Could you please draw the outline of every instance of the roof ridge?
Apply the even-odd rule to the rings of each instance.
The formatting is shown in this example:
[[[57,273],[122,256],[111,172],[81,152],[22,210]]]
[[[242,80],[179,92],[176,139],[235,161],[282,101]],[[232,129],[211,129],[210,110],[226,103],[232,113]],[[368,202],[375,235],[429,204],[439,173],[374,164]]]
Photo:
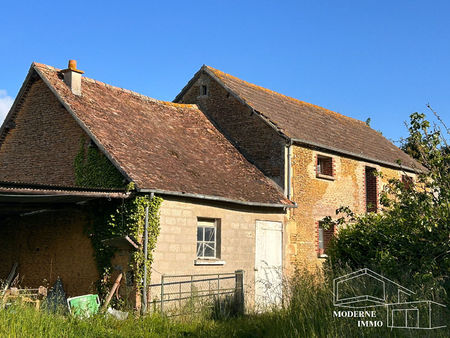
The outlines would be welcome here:
[[[96,83],[94,84],[102,85],[108,88],[120,91],[126,93],[130,94],[144,100],[156,103],[174,107],[181,108],[189,108],[198,109],[198,106],[195,104],[186,104],[176,103],[168,101],[159,100],[139,93],[134,91],[123,88],[116,86],[111,85],[104,82],[100,81],[84,76],[83,75],[82,79],[91,83]],[[60,72],[61,69],[41,63],[33,62],[33,66],[44,67],[48,69],[53,71]]]
[[[122,96],[123,89],[112,90],[110,86],[91,79],[83,82],[84,90],[81,96],[73,95],[61,78],[61,73],[54,68],[35,63],[29,74],[38,74],[63,106],[123,176],[129,181],[135,182],[138,191],[144,193],[153,192],[159,194],[163,194],[265,207],[288,207],[295,206],[264,175],[254,164],[250,163],[214,125],[199,108],[191,110],[173,107],[191,107],[191,105],[177,104],[164,105],[160,101],[140,95],[138,100],[128,94],[134,92],[126,91]],[[183,114],[172,114],[172,112],[187,112]],[[204,161],[205,157],[211,157],[211,161]],[[145,100],[150,100],[159,104],[150,103]],[[185,132],[187,127],[193,132]],[[202,155],[198,157],[200,148]]]
[[[237,77],[207,65],[204,65],[203,67],[212,71],[215,75],[219,77],[223,76],[235,79],[248,85],[272,94],[278,95],[288,99],[297,103],[304,104],[320,109],[333,114],[338,115],[338,117],[343,117],[365,125],[367,124],[363,121],[359,120],[345,115],[334,111],[324,107],[294,98],[280,93],[261,86],[255,84],[241,79]]]

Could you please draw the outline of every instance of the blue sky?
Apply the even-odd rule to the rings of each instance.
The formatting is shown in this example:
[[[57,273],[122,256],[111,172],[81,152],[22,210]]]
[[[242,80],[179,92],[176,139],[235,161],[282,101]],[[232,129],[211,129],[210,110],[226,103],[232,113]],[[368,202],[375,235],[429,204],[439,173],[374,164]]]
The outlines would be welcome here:
[[[372,126],[394,141],[407,134],[403,124],[414,111],[426,112],[427,102],[450,124],[450,1],[376,1],[372,0],[344,1],[261,1],[49,1],[2,2],[0,6],[0,29],[2,36],[0,47],[0,115],[1,120],[22,84],[31,62],[36,61],[62,68],[66,67],[68,59],[77,59],[79,68],[86,72],[86,76],[163,100],[172,100],[203,63],[207,64],[243,79],[299,99],[319,105],[361,120],[372,119]]]

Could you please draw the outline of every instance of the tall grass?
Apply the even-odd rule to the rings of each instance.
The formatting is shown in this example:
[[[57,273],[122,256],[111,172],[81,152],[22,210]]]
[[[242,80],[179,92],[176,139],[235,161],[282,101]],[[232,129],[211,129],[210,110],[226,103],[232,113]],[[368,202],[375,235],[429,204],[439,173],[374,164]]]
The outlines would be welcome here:
[[[100,315],[85,319],[81,319],[69,316],[39,312],[30,307],[18,306],[14,306],[0,312],[0,337],[158,337],[162,336],[167,337],[173,337],[183,335],[189,332],[195,332],[200,323],[199,320],[191,322],[170,320],[157,314],[145,317],[132,317],[123,321],[119,321],[113,318]]]
[[[170,318],[156,314],[138,318],[131,315],[124,321],[120,321],[100,315],[85,319],[79,319],[65,315],[51,314],[20,306],[13,306],[5,310],[0,310],[0,337],[168,337],[192,336],[197,337],[334,337],[450,337],[450,328],[431,331],[381,328],[359,328],[355,319],[333,318],[334,309],[331,287],[324,279],[320,273],[299,272],[285,287],[286,300],[283,306],[264,313],[252,313],[239,317],[227,317],[219,319],[203,311],[201,315],[190,315],[182,317]]]
[[[351,318],[333,318],[333,310],[346,310],[334,307],[333,300],[332,284],[324,278],[321,272],[311,273],[304,270],[296,274],[294,278],[289,281],[285,287],[285,295],[288,301],[280,308],[261,314],[254,313],[238,319],[216,323],[211,335],[218,337],[222,335],[231,336],[259,337],[263,336],[278,337],[450,337],[450,327],[446,329],[430,330],[392,329],[386,327],[376,328],[366,328],[358,327],[357,319]],[[386,325],[385,317],[377,318]],[[383,311],[377,311],[377,316],[382,316]],[[450,317],[446,317],[448,327],[450,324]]]

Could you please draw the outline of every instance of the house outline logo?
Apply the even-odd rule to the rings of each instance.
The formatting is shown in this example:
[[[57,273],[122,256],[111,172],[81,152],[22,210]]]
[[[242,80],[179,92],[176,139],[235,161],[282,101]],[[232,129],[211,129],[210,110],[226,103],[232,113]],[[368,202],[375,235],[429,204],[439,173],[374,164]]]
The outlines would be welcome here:
[[[422,329],[431,330],[447,327],[439,322],[439,317],[435,314],[447,307],[446,305],[428,300],[417,300],[407,301],[408,298],[413,297],[416,293],[389,279],[367,268],[363,268],[354,272],[333,279],[333,303],[335,307],[345,308],[355,310],[360,313],[368,309],[375,309],[379,312],[385,312],[386,316],[386,326],[393,329]],[[366,287],[366,291],[360,287],[352,288],[358,284]],[[368,284],[372,284],[372,288],[366,286]]]

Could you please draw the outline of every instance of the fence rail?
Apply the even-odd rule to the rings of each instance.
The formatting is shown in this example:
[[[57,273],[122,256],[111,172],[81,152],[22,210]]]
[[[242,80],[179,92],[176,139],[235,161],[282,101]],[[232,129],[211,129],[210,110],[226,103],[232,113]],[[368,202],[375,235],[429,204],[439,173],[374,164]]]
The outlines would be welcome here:
[[[233,304],[234,310],[242,313],[244,310],[244,305],[243,270],[238,270],[232,273],[181,275],[161,275],[161,284],[150,284],[152,302],[154,311],[158,308],[163,313],[170,315],[181,315],[190,312],[197,312],[206,307],[212,307],[216,306],[220,307],[227,302]]]

